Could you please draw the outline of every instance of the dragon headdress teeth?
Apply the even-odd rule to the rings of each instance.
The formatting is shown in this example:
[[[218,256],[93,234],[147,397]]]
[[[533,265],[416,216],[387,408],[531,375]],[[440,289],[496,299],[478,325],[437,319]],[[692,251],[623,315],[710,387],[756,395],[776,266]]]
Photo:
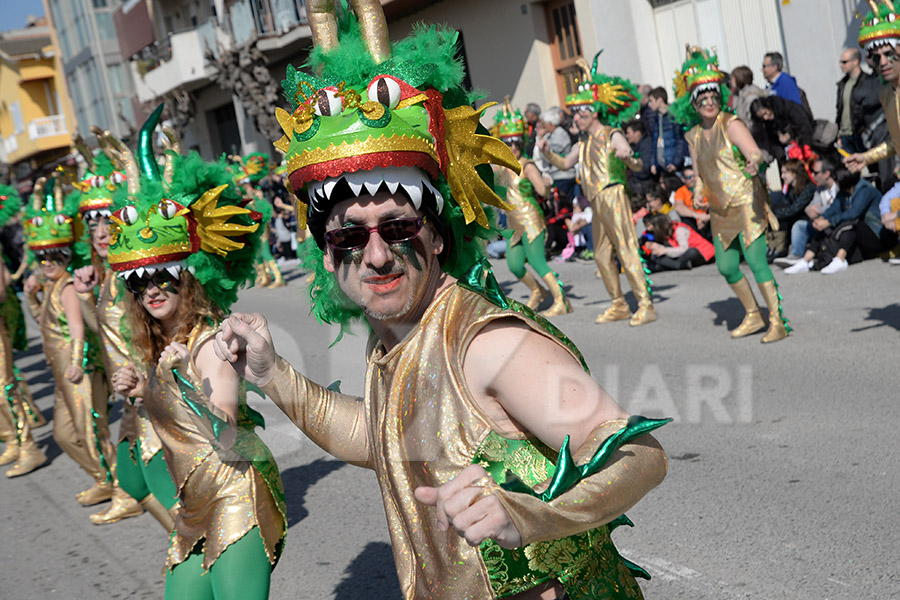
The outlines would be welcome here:
[[[26,212],[24,226],[25,236],[28,248],[38,256],[48,251],[70,251],[76,239],[75,229],[77,210],[77,198],[72,195],[63,198],[62,187],[56,185],[56,176],[49,178],[41,177],[35,183],[32,200]]]
[[[596,54],[590,67],[584,59],[578,58],[577,63],[582,71],[582,76],[576,87],[576,91],[566,97],[566,106],[572,108],[589,107],[596,112],[601,123],[618,127],[635,116],[640,108],[640,95],[636,87],[630,80],[617,76],[611,76],[598,72],[598,61],[602,50]]]
[[[892,0],[883,0],[880,5],[874,0],[868,0],[872,10],[862,19],[858,40],[859,45],[869,52],[885,46],[889,46],[896,49],[897,45],[900,40],[900,17]]]
[[[508,208],[482,177],[491,163],[518,170],[520,166],[504,143],[487,134],[478,119],[490,103],[474,111],[462,86],[463,70],[456,56],[457,32],[419,25],[413,35],[392,46],[388,40],[386,22],[380,4],[375,0],[350,0],[356,19],[348,15],[339,22],[333,0],[310,0],[306,5],[315,45],[309,64],[316,74],[303,73],[289,66],[283,88],[293,111],[276,109],[276,117],[285,135],[274,144],[285,155],[290,188],[299,193],[304,186],[323,191],[329,181],[352,173],[400,168],[421,170],[435,191],[446,185],[450,192],[436,195],[461,207],[466,222],[489,226],[482,204]],[[300,199],[300,226],[323,212],[321,201],[309,200],[318,210],[312,211],[305,201]],[[386,184],[408,181],[408,175],[381,176]],[[318,244],[323,244],[320,231],[312,230]]]
[[[686,58],[680,70],[677,70],[673,85],[676,99],[670,107],[670,111],[676,121],[686,126],[693,126],[701,120],[692,102],[700,95],[707,92],[714,92],[718,94],[721,110],[728,110],[727,106],[729,93],[728,86],[724,85],[725,76],[719,68],[718,58],[715,53],[699,47],[688,44],[686,48]]]
[[[165,130],[166,164],[161,174],[152,145],[152,134],[158,123],[162,107],[161,105],[141,128],[136,156],[120,141],[106,133],[104,137],[116,159],[123,163],[127,176],[127,194],[117,193],[111,220],[109,254],[110,267],[123,278],[135,276],[142,277],[164,269],[177,277],[183,268],[189,270],[206,289],[210,298],[225,310],[236,300],[238,287],[252,279],[254,247],[258,243],[260,215],[247,209],[239,191],[234,187],[231,172],[225,162],[207,163],[194,152],[186,156],[180,155],[178,139],[174,132]]]
[[[330,205],[332,192],[341,180],[346,182],[355,198],[363,194],[375,195],[383,186],[393,194],[400,188],[407,193],[416,209],[421,209],[423,193],[430,193],[435,200],[438,214],[443,210],[443,197],[421,170],[411,167],[399,167],[385,168],[377,167],[367,171],[359,171],[348,173],[307,184],[308,195],[310,200],[310,211],[321,213]]]
[[[495,123],[492,132],[495,136],[506,142],[523,142],[527,131],[525,119],[518,108],[514,111],[511,104],[509,96],[504,99],[502,107],[495,115]]]

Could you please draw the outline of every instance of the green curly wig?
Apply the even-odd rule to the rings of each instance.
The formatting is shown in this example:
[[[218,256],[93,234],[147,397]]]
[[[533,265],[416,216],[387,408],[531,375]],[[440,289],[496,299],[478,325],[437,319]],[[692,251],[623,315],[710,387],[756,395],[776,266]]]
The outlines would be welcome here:
[[[23,204],[19,193],[14,187],[5,185],[0,185],[0,228],[4,227],[21,209]]]
[[[686,52],[687,57],[673,83],[676,98],[669,108],[670,113],[675,121],[688,128],[692,127],[700,123],[701,119],[693,104],[693,100],[698,94],[710,91],[717,91],[720,99],[720,109],[724,112],[733,112],[728,103],[730,92],[728,86],[724,84],[724,75],[719,69],[717,56],[706,50],[698,47],[688,47]]]

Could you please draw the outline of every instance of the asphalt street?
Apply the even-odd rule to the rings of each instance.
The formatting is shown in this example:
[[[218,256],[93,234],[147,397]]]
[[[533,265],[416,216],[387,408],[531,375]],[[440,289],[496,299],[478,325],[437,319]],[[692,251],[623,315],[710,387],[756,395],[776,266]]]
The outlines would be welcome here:
[[[714,267],[653,275],[659,321],[636,329],[623,322],[595,326],[594,318],[609,305],[607,295],[590,262],[554,265],[570,291],[575,311],[553,321],[579,345],[596,378],[629,412],[677,419],[656,433],[669,455],[669,477],[628,513],[636,527],[618,529],[613,538],[624,555],[651,571],[653,580],[642,584],[647,599],[686,600],[816,600],[900,598],[900,559],[897,461],[900,457],[897,381],[900,334],[899,268],[872,261],[830,278],[816,273],[790,278],[775,270],[794,332],[785,341],[763,346],[758,335],[734,341],[727,334],[742,318],[741,306]],[[11,600],[66,598],[162,598],[166,535],[148,514],[108,526],[94,526],[73,496],[90,485],[88,477],[55,445],[50,424],[37,431],[38,441],[52,459],[51,465],[12,481],[0,476],[0,599]],[[251,395],[250,402],[266,416],[267,428],[260,433],[277,458],[286,489],[289,526],[286,548],[272,579],[272,599],[400,599],[379,491],[373,473],[335,461],[311,443],[267,401]],[[338,330],[317,324],[309,315],[303,275],[289,268],[290,286],[275,290],[246,290],[236,309],[264,313],[270,320],[277,349],[299,369],[324,385],[340,379],[343,392],[363,392],[365,332],[347,338],[330,348]],[[38,331],[29,317],[30,350],[17,358],[48,421],[52,411],[53,379],[43,359]],[[501,261],[495,261],[498,280],[512,297],[525,300],[526,288],[515,281]],[[113,430],[117,431],[119,410],[115,408]]]

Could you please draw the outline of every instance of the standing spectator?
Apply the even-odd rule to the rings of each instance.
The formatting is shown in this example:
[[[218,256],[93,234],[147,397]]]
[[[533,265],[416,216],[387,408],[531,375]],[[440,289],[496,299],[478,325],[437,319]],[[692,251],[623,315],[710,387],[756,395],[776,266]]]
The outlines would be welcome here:
[[[683,222],[707,239],[711,241],[711,233],[709,225],[708,202],[705,196],[697,198],[695,192],[698,181],[695,170],[690,166],[684,168],[682,174],[683,185],[675,190],[672,204],[675,211]]]
[[[859,49],[845,49],[840,58],[840,66],[845,75],[837,84],[836,119],[842,148],[851,153],[861,152],[875,145],[873,137],[878,137],[879,142],[886,138],[887,129],[886,122],[879,98],[879,93],[882,87],[879,78],[862,70],[860,65],[861,57]],[[869,143],[867,145],[863,139],[864,134]]]
[[[753,101],[758,98],[768,96],[769,92],[753,84],[753,72],[748,66],[739,66],[734,69],[729,77],[728,84],[732,93],[731,104],[739,118],[750,128],[753,122],[753,116],[750,107]]]
[[[634,191],[639,188],[642,188],[654,180],[650,171],[650,163],[649,158],[652,154],[654,150],[653,144],[648,136],[648,132],[644,122],[640,120],[633,120],[626,123],[623,127],[626,139],[637,157],[642,159],[643,163],[641,170],[637,171],[629,171],[627,175],[629,187]]]
[[[653,111],[649,105],[649,93],[652,91],[653,87],[647,84],[641,84],[638,88],[640,95],[640,108],[636,119],[643,121],[647,127],[653,116]]]
[[[549,147],[553,152],[565,156],[570,152],[572,145],[572,138],[563,126],[563,111],[558,107],[554,106],[541,113],[540,118],[542,125],[541,131],[548,141]],[[553,186],[557,188],[561,194],[568,198],[574,198],[575,178],[575,169],[562,170],[546,162],[546,167],[543,172],[553,180]]]
[[[524,156],[529,157],[533,156],[535,144],[539,133],[536,130],[539,120],[541,112],[541,107],[535,103],[529,103],[526,107],[524,115],[526,120],[526,140],[524,150]]]
[[[655,149],[649,158],[651,165],[650,169],[652,174],[658,178],[663,172],[673,173],[682,169],[687,152],[687,144],[684,138],[683,128],[669,115],[668,95],[665,89],[661,87],[656,87],[649,93],[648,106],[654,111],[649,121],[650,138]]]
[[[813,125],[805,111],[798,105],[777,96],[759,97],[751,103],[751,111],[754,117],[752,129],[754,139],[762,150],[780,163],[784,162],[786,155],[785,148],[793,140],[801,147],[810,145],[812,141]]]
[[[770,52],[764,55],[762,66],[763,75],[769,83],[767,87],[771,94],[780,98],[790,101],[803,108],[803,103],[800,91],[794,77],[783,71],[784,65],[784,60],[782,55],[777,52]]]
[[[812,222],[819,217],[830,207],[838,193],[838,185],[834,175],[838,164],[832,157],[825,157],[813,162],[813,180],[817,188],[812,200],[804,210],[806,218],[795,221],[791,229],[790,240],[790,253],[787,257],[777,258],[773,261],[777,265],[787,267],[797,263],[804,255],[809,238],[813,233]]]

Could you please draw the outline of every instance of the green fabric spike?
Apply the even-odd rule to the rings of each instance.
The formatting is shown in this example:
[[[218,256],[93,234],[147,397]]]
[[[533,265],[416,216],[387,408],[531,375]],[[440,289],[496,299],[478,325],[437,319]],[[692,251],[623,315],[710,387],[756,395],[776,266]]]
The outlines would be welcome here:
[[[177,368],[173,368],[172,373],[181,393],[182,400],[196,415],[209,421],[216,440],[220,440],[221,433],[228,427],[228,423],[211,412],[203,403],[190,397],[197,394],[196,388],[179,373]]]
[[[327,386],[326,389],[339,393],[341,393],[341,380],[336,380]]]
[[[12,394],[12,390],[16,384],[14,380],[13,382],[4,386],[4,390],[8,405],[11,417],[11,421],[15,429],[16,437],[19,446],[23,441],[21,434],[21,430],[18,424],[18,416],[15,409],[15,402]]]
[[[103,454],[100,442],[98,425],[97,425],[100,415],[94,408],[91,409],[92,421],[92,426],[94,437],[95,446],[99,456],[101,465],[106,472],[105,483],[110,483],[114,480],[111,472],[111,468]]]

